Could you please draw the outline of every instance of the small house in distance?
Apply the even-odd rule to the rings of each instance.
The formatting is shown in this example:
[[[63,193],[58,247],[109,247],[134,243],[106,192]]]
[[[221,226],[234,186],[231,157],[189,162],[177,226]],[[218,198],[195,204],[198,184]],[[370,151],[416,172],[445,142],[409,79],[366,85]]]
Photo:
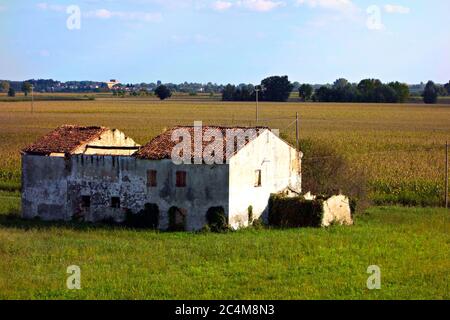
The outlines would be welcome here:
[[[142,147],[119,131],[100,127],[61,126],[22,151],[22,209],[24,218],[40,218],[44,220],[70,220],[74,219],[93,222],[113,219],[118,222],[124,221],[127,213],[137,213],[148,207],[156,208],[158,214],[157,225],[160,230],[169,229],[171,214],[184,231],[198,230],[207,224],[206,213],[212,208],[221,208],[226,215],[229,225],[235,229],[249,225],[249,219],[267,218],[269,196],[287,189],[301,193],[301,153],[281,139],[268,128],[254,128],[258,133],[246,139],[244,144],[238,146],[228,160],[218,164],[176,164],[172,159],[172,151],[176,144],[172,138],[173,130],[182,129],[192,133],[195,127],[176,127],[161,134]],[[207,146],[206,132],[211,129],[224,133],[228,130],[245,129],[250,128],[203,127],[201,132],[203,147]],[[198,151],[193,147],[192,156]]]
[[[108,83],[107,81],[106,83],[109,89],[111,89],[115,86],[121,83],[119,81],[115,79],[111,79]]]

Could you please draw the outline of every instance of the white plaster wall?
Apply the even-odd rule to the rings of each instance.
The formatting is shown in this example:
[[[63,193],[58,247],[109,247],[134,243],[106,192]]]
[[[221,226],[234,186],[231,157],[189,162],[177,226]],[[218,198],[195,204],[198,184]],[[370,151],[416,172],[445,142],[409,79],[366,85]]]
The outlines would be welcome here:
[[[122,131],[115,129],[108,129],[97,138],[82,145],[73,152],[75,154],[100,155],[114,155],[125,156],[134,154],[137,150],[98,149],[94,148],[86,148],[87,145],[91,146],[110,147],[135,147],[139,146],[134,140],[126,136]]]
[[[285,142],[270,131],[266,130],[260,136],[249,143],[234,156],[230,160],[230,195],[229,206],[230,214],[229,218],[231,226],[235,228],[248,225],[248,207],[253,205],[253,218],[257,219],[262,216],[266,220],[268,209],[268,201],[271,193],[277,193],[289,187],[299,192],[301,191],[301,161],[299,153]],[[255,170],[262,170],[262,187],[255,187]]]

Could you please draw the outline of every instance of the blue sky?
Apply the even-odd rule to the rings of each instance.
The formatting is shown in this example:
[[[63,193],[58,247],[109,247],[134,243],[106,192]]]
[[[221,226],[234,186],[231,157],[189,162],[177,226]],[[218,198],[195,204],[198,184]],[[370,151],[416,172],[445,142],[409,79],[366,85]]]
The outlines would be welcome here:
[[[127,0],[64,0],[58,1],[0,0],[0,79],[22,80],[32,78],[51,78],[64,81],[73,80],[91,80],[104,81],[114,77],[123,82],[177,82],[258,83],[262,78],[272,75],[288,75],[291,81],[314,83],[329,83],[340,77],[355,81],[370,77],[388,81],[397,80],[410,83],[432,80],[442,83],[450,81],[450,1],[446,0],[360,0]]]

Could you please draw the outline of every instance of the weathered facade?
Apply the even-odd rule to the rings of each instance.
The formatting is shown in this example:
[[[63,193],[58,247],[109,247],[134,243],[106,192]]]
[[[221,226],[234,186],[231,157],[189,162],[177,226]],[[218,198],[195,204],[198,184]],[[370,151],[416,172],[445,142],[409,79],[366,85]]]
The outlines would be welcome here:
[[[246,140],[230,158],[220,164],[175,164],[170,157],[175,142],[171,141],[171,129],[157,137],[141,148],[132,140],[117,130],[93,129],[87,135],[80,127],[66,126],[53,131],[53,138],[59,134],[76,136],[80,130],[85,133],[80,139],[72,138],[70,146],[61,147],[59,139],[51,139],[47,136],[22,151],[22,209],[24,218],[40,218],[46,220],[68,220],[76,219],[94,222],[110,219],[120,222],[124,220],[126,212],[137,213],[148,204],[155,204],[159,210],[159,229],[168,229],[170,208],[176,208],[182,217],[185,230],[199,230],[206,224],[206,212],[212,207],[222,207],[232,228],[238,228],[248,224],[250,206],[253,219],[266,216],[269,195],[288,188],[301,192],[301,154],[266,128],[258,128],[258,135]],[[222,131],[227,128],[215,128]]]

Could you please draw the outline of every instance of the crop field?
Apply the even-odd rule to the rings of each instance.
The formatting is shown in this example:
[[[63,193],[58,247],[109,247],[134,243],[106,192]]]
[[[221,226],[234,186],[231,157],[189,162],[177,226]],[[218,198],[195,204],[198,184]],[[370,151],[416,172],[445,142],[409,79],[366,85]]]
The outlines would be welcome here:
[[[32,114],[29,102],[0,102],[0,299],[300,299],[450,299],[450,217],[447,210],[434,208],[374,207],[357,216],[353,227],[334,226],[328,229],[250,229],[223,234],[203,233],[163,233],[100,225],[47,223],[20,220],[20,149],[61,124],[100,125],[121,129],[142,144],[166,129],[179,124],[192,125],[194,120],[201,120],[205,124],[228,125],[255,125],[255,107],[254,103],[223,103],[206,99],[161,101],[141,98],[116,99],[99,97],[94,101],[36,101]],[[310,104],[296,103],[260,103],[261,125],[268,125],[279,130],[293,144],[295,140],[294,113],[300,112],[300,137],[334,148],[351,163],[350,170],[363,170],[368,174],[372,200],[377,204],[400,202],[437,205],[443,202],[444,141],[450,136],[450,108],[444,105],[426,106],[416,104],[393,105]],[[71,291],[66,288],[66,267],[77,264],[81,269],[81,290]],[[381,268],[381,290],[368,290],[366,283],[370,264]]]
[[[362,170],[367,174],[371,199],[377,204],[442,205],[444,195],[445,141],[450,138],[450,107],[446,104],[429,106],[414,104],[385,105],[375,104],[268,103],[260,103],[260,124],[280,130],[282,135],[291,143],[295,143],[295,113],[300,112],[300,138],[333,148],[346,157],[351,165],[351,169]],[[33,114],[30,102],[0,102],[0,190],[14,192],[20,190],[20,149],[61,124],[102,125],[120,129],[142,144],[166,129],[179,124],[192,125],[194,120],[201,120],[204,124],[231,125],[255,125],[255,104],[213,101],[205,97],[182,100],[178,99],[161,102],[151,98],[113,98],[99,95],[95,101],[35,101]]]

